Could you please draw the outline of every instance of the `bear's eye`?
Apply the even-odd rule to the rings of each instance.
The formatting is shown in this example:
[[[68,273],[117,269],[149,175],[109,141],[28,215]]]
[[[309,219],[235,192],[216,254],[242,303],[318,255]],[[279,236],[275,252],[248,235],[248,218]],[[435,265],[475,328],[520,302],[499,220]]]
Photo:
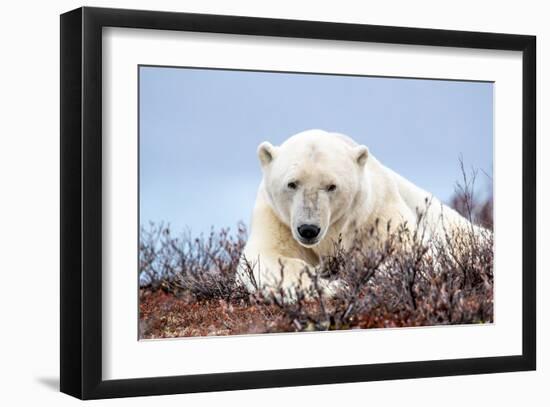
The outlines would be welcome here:
[[[327,189],[328,192],[332,192],[336,190],[336,185],[332,184],[328,186]]]
[[[289,182],[287,185],[288,188],[292,190],[295,190],[297,187],[297,183],[295,182]]]

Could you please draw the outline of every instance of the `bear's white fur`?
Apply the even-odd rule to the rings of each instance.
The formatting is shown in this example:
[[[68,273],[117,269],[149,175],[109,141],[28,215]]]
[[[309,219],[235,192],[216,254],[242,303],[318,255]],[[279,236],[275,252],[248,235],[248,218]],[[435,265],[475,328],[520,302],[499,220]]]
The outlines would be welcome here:
[[[252,271],[259,289],[270,290],[281,282],[281,264],[283,272],[282,287],[286,290],[300,284],[304,286],[310,283],[307,273],[303,273],[304,268],[317,266],[321,257],[332,254],[334,243],[340,238],[344,247],[349,247],[358,236],[368,240],[368,233],[375,225],[400,224],[417,225],[418,210],[425,211],[424,219],[430,234],[438,234],[445,230],[443,224],[454,227],[472,226],[469,222],[455,211],[444,205],[430,194],[383,165],[364,147],[345,135],[317,130],[308,130],[292,136],[279,146],[264,142],[257,148],[264,178],[259,187],[252,216],[250,235],[243,253],[243,258],[238,273],[239,279],[251,289],[255,289],[247,273]],[[305,225],[315,226],[308,236],[304,228],[298,229]],[[318,235],[312,236],[317,229]]]

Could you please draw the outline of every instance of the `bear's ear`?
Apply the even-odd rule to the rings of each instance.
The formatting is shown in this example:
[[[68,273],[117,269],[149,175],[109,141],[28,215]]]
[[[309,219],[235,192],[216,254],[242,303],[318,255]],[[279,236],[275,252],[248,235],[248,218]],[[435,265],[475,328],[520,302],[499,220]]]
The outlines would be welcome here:
[[[368,159],[369,153],[368,149],[365,145],[361,145],[354,148],[354,156],[356,161],[359,166],[363,167]]]
[[[263,142],[258,146],[257,153],[262,166],[263,167],[264,167],[271,163],[275,156],[275,152],[276,148],[270,143],[266,141],[267,142]]]

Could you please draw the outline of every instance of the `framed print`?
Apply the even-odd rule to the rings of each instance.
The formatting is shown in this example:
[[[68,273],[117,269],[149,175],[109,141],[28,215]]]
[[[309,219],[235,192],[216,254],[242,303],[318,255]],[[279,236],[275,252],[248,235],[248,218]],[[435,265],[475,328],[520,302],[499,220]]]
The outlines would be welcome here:
[[[90,8],[84,7],[61,15],[61,392],[86,399],[534,370],[536,365],[535,286],[536,264],[535,40],[534,36],[165,12]]]

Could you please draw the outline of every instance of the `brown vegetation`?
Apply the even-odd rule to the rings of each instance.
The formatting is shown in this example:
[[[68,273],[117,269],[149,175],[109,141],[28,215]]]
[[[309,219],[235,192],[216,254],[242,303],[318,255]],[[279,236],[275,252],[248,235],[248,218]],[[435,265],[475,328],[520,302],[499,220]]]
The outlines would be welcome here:
[[[242,225],[234,237],[226,229],[202,239],[176,238],[171,236],[169,229],[152,225],[150,230],[142,231],[141,254],[141,273],[148,273],[151,281],[140,289],[140,337],[145,338],[245,334],[363,328],[374,328],[493,322],[493,250],[492,233],[488,232],[481,236],[471,233],[456,235],[448,234],[445,242],[432,242],[430,248],[404,225],[386,239],[367,249],[356,245],[349,250],[344,250],[340,243],[335,244],[334,255],[323,259],[320,266],[313,271],[307,271],[315,284],[311,287],[297,287],[292,294],[276,288],[271,294],[249,293],[235,278],[235,272],[246,237]],[[321,288],[323,280],[338,278],[344,285],[334,298],[326,298]],[[377,230],[372,230],[372,240],[377,241]]]

